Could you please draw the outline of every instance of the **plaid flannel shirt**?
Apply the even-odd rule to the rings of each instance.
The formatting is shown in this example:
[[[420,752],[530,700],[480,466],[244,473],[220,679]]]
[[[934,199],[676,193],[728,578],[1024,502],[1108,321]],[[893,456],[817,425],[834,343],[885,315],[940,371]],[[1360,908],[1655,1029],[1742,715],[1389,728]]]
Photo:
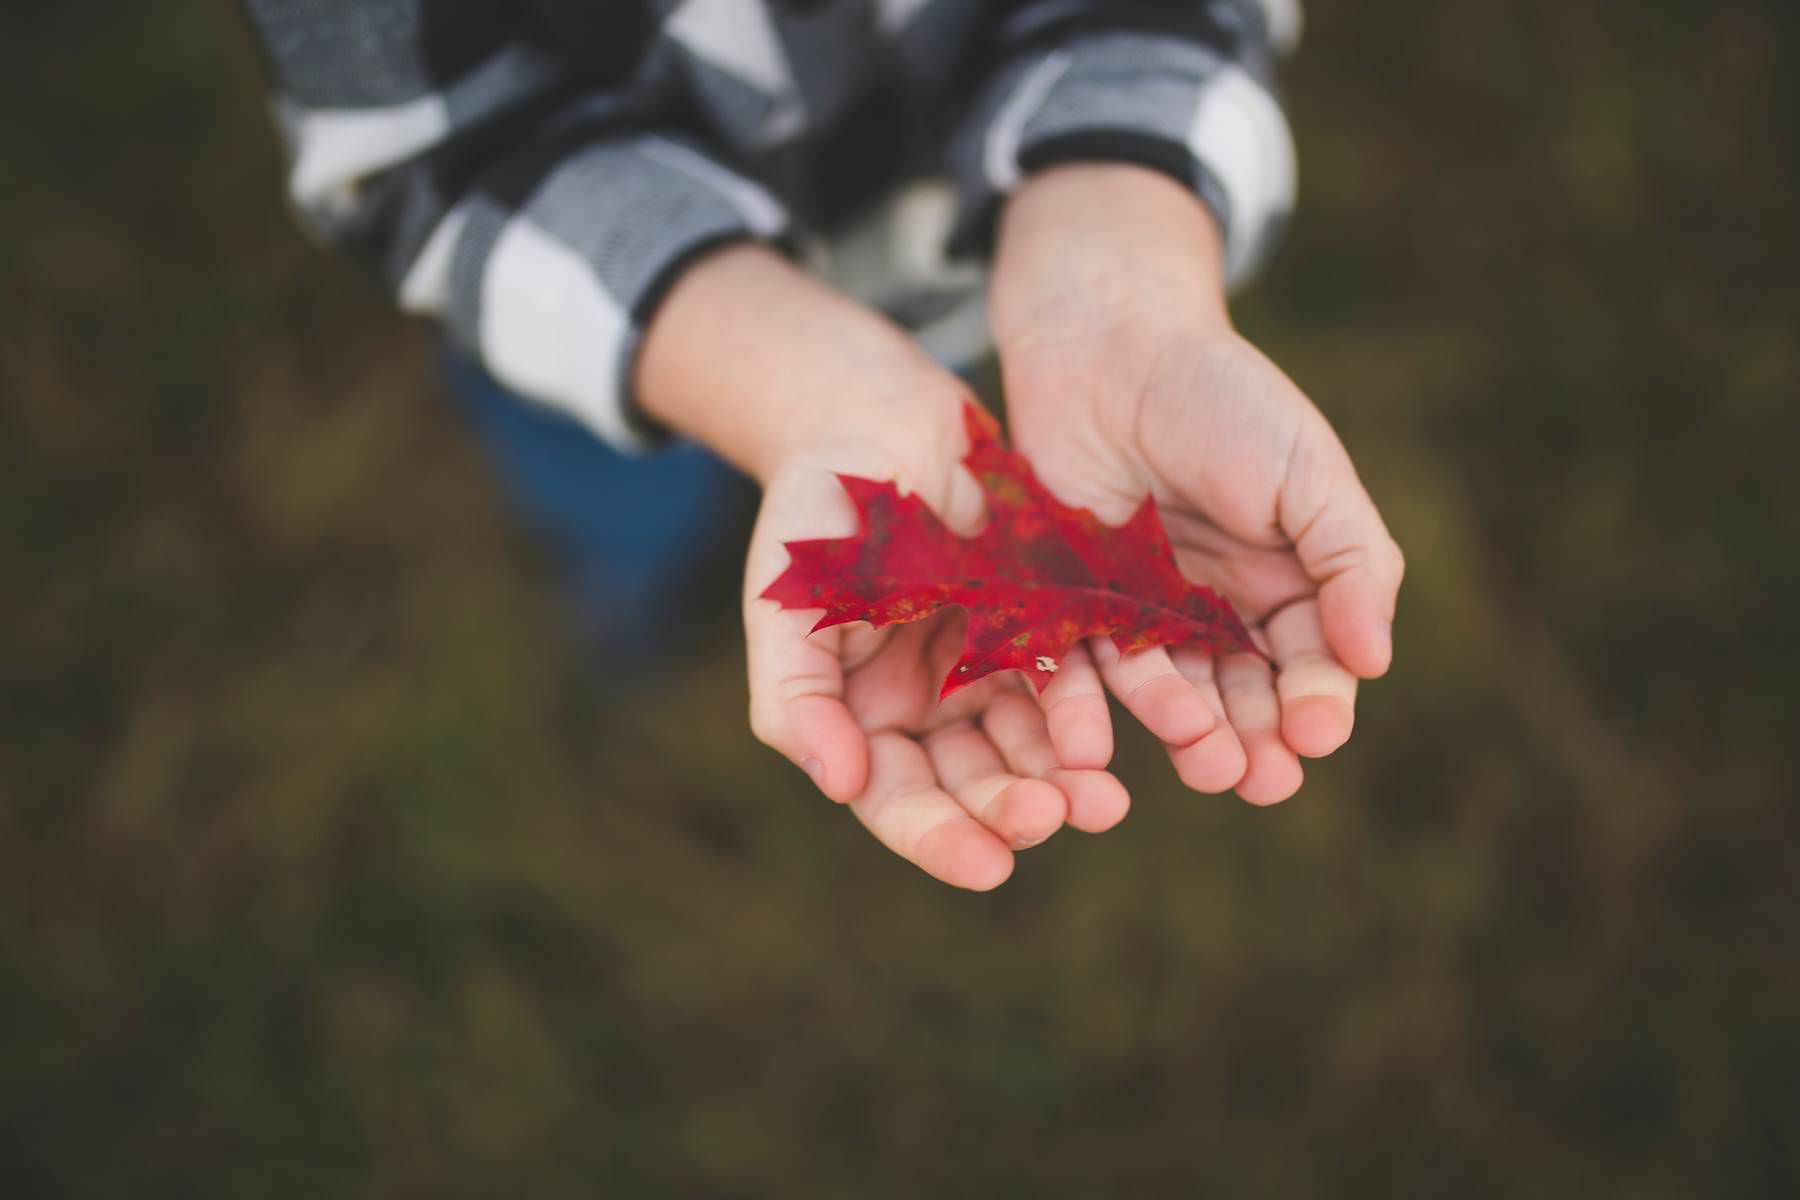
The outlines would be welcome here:
[[[1298,0],[529,0],[243,0],[274,78],[276,115],[290,156],[289,194],[311,230],[377,265],[406,309],[442,317],[453,339],[514,391],[569,412],[616,446],[638,449],[654,438],[632,412],[629,383],[642,329],[679,271],[715,245],[748,237],[789,244],[798,232],[832,228],[905,176],[948,172],[959,196],[952,245],[961,254],[984,250],[999,201],[1035,168],[1073,160],[1131,160],[1165,172],[1197,192],[1224,230],[1228,277],[1241,281],[1263,257],[1293,204],[1296,171],[1289,132],[1271,90],[1270,58],[1298,37]]]

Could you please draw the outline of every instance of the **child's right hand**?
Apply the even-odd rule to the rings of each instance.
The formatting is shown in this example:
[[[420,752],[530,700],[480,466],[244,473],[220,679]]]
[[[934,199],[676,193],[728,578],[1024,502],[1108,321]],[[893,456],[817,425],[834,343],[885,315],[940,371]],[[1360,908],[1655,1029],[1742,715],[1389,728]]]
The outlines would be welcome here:
[[[919,457],[891,455],[887,447],[867,443],[794,460],[769,479],[747,563],[744,605],[753,729],[757,737],[804,768],[827,796],[846,804],[882,843],[943,882],[980,891],[996,886],[1011,874],[1013,851],[1041,843],[1066,822],[1092,833],[1111,827],[1126,814],[1126,790],[1103,770],[1111,743],[1101,685],[1085,653],[1067,658],[1043,704],[1016,672],[993,676],[938,702],[938,688],[960,652],[964,621],[955,611],[879,631],[859,622],[808,634],[818,612],[783,610],[759,594],[788,564],[784,541],[853,534],[858,519],[834,472],[897,480],[902,490],[919,494],[953,529],[969,534],[983,521],[981,492],[957,462],[959,449]],[[1045,715],[1056,704],[1061,755]]]
[[[1010,876],[1014,850],[1040,843],[1065,823],[1095,833],[1119,822],[1129,804],[1124,788],[1105,770],[1113,739],[1103,688],[1086,654],[1069,655],[1042,698],[1016,673],[993,677],[938,703],[938,688],[959,651],[964,618],[956,612],[879,631],[859,623],[810,634],[818,612],[784,610],[759,594],[787,567],[786,541],[851,535],[858,521],[837,473],[889,480],[920,496],[952,529],[969,534],[985,520],[981,490],[959,462],[967,446],[961,410],[968,389],[923,356],[900,330],[827,290],[767,251],[745,246],[718,252],[684,274],[652,323],[639,367],[639,396],[651,414],[731,458],[764,484],[765,495],[747,558],[744,603],[752,728],[758,738],[804,769],[827,796],[848,806],[882,843],[943,882],[978,890],[993,888]]]

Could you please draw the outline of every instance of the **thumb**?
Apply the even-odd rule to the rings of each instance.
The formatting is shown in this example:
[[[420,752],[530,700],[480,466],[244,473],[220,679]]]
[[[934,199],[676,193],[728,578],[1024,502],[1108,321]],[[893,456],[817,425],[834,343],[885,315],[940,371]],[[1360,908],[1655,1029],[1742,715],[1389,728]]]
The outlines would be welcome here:
[[[799,765],[828,797],[841,803],[855,799],[865,790],[868,774],[868,745],[864,732],[843,701],[844,677],[840,653],[843,631],[835,629],[810,634],[818,610],[786,610],[760,594],[787,566],[787,552],[782,543],[787,529],[798,529],[798,536],[834,536],[849,516],[845,499],[830,492],[838,484],[829,474],[799,482],[774,481],[767,493],[751,542],[746,568],[744,606],[750,726],[755,737]]]
[[[1345,449],[1323,418],[1315,413],[1303,431],[1282,486],[1279,508],[1280,525],[1293,543],[1302,566],[1317,585],[1321,625],[1331,652],[1353,673],[1367,679],[1385,674],[1392,660],[1392,626],[1405,558],[1362,484]]]

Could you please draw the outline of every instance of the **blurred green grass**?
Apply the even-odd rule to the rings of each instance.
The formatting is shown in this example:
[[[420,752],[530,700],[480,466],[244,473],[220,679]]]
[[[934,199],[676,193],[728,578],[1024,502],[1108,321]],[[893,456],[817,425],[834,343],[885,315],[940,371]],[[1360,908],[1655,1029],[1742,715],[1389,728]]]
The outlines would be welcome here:
[[[396,318],[370,283],[304,244],[287,222],[253,54],[229,12],[186,2],[150,6],[13,3],[0,19],[0,691],[0,1183],[9,1195],[1496,1195],[1792,1195],[1800,1049],[1793,702],[1800,490],[1795,478],[1800,142],[1794,9],[1777,3],[1313,4],[1307,50],[1288,76],[1306,173],[1301,221],[1241,319],[1338,423],[1411,558],[1394,676],[1365,690],[1356,738],[1277,811],[1184,795],[1141,738],[1120,754],[1138,805],[1114,835],[1054,839],[992,897],[948,893],[890,857],[747,736],[731,596],[720,593],[687,661],[636,679],[578,649],[553,568],[528,541],[437,391],[429,334]]]

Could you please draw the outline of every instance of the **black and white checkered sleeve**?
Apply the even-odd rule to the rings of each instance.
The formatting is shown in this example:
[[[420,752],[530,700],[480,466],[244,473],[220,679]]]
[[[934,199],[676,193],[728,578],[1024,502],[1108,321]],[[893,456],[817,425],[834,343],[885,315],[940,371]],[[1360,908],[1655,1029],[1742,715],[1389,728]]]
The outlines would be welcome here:
[[[775,197],[675,134],[647,128],[628,97],[571,77],[567,66],[512,26],[514,7],[501,3],[436,4],[430,0],[246,0],[246,9],[269,60],[277,89],[276,114],[290,154],[290,197],[315,233],[377,264],[408,310],[442,317],[455,341],[477,356],[493,376],[525,396],[566,410],[616,446],[640,450],[655,438],[633,414],[628,387],[642,328],[676,274],[703,250],[740,237],[778,238],[787,231],[787,215]]]
[[[975,98],[952,145],[952,163],[963,199],[957,241],[964,249],[989,238],[999,203],[1031,171],[1057,163],[1076,161],[1130,161],[1162,171],[1194,190],[1216,217],[1224,234],[1227,281],[1240,284],[1259,267],[1292,211],[1296,185],[1296,162],[1290,131],[1271,87],[1270,58],[1296,43],[1300,22],[1299,0],[1190,0],[1184,3],[1129,3],[1104,0],[1039,0],[1024,5],[1002,26],[996,69]]]

